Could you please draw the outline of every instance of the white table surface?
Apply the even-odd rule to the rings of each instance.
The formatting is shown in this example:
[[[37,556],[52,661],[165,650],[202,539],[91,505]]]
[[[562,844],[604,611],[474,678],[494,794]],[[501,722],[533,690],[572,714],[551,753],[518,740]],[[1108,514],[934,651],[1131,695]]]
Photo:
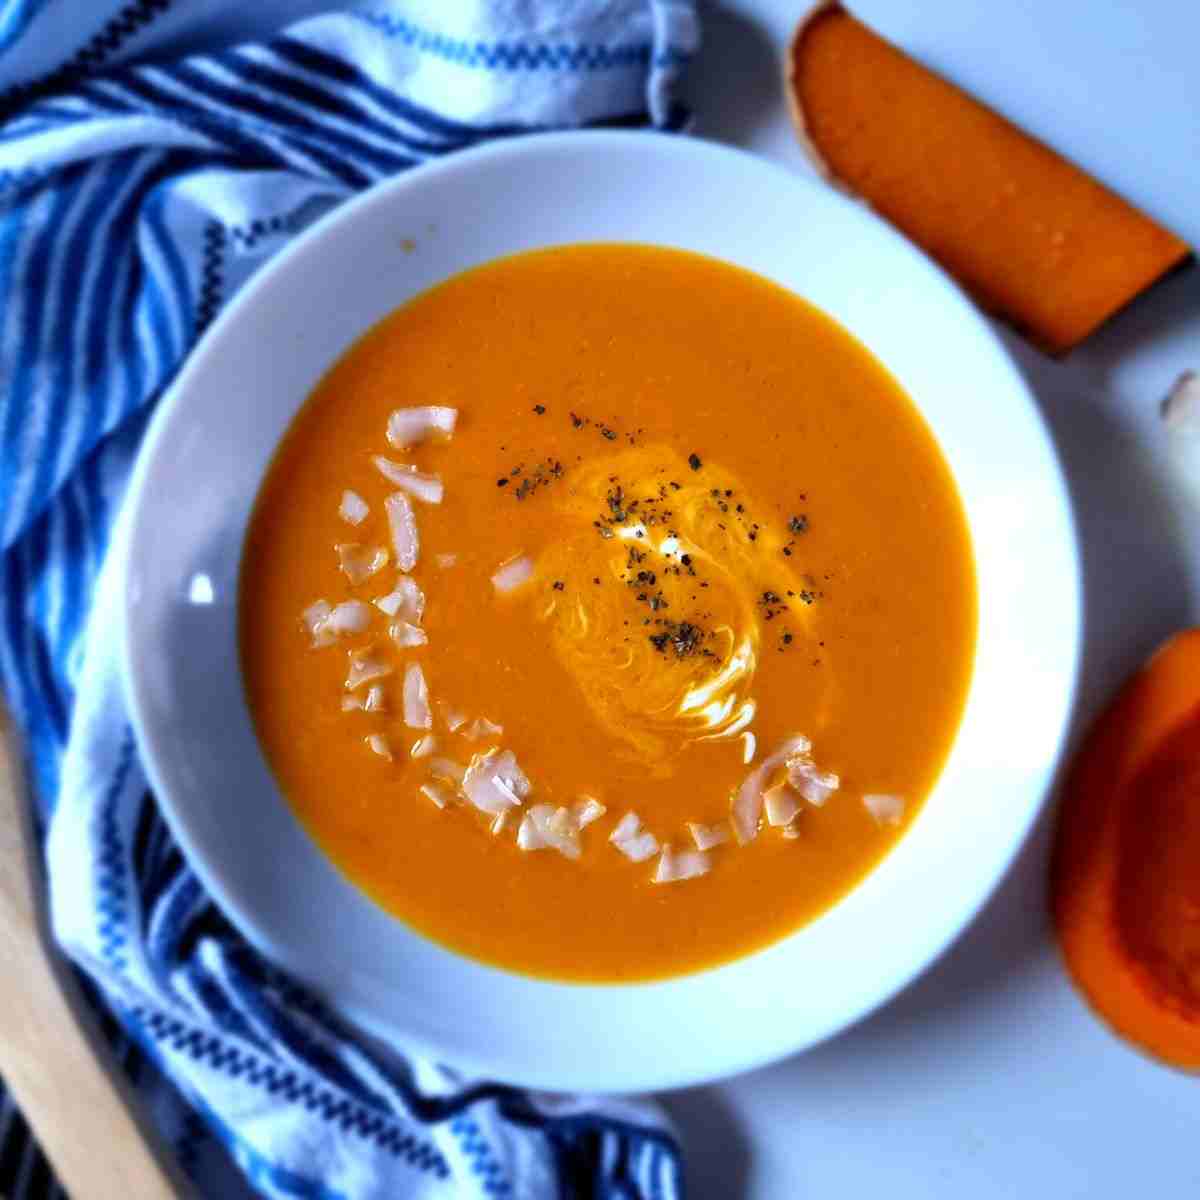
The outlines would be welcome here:
[[[885,1009],[814,1051],[717,1085],[664,1096],[685,1137],[693,1198],[842,1197],[1097,1200],[1143,1194],[1200,1196],[1200,1083],[1145,1060],[1101,1028],[1072,990],[1058,961],[1045,915],[1049,811],[983,914],[939,962]],[[1182,0],[855,0],[853,10],[881,32],[1048,141],[1200,247],[1200,2]],[[1179,498],[1164,468],[1157,404],[1180,370],[1200,366],[1200,268],[1170,278],[1060,364],[1044,359],[1011,336],[1006,339],[1032,382],[1057,443],[1074,497],[1085,559],[1086,645],[1075,736],[1125,676],[1168,634],[1200,619],[1200,520]],[[700,115],[698,131],[806,171],[783,109],[779,64],[783,45],[805,0],[728,0],[706,4],[706,46],[690,83]]]

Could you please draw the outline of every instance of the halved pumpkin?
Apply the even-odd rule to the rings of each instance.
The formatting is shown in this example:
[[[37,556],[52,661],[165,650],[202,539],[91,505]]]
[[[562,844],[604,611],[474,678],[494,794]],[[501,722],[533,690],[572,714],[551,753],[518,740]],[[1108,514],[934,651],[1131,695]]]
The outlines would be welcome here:
[[[1094,1010],[1120,1035],[1165,1063],[1190,1071],[1200,1071],[1200,628],[1177,634],[1126,685],[1087,736],[1066,782],[1052,872],[1052,910],[1059,941],[1070,973]]]

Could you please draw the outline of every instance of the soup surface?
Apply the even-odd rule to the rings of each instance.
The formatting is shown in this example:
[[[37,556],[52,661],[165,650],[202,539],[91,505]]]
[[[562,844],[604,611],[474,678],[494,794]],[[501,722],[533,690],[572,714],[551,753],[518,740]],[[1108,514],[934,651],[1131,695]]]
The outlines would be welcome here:
[[[922,417],[880,364],[838,325],[790,293],[750,273],[688,252],[615,244],[573,246],[519,255],[466,272],[414,299],[370,330],[327,374],[296,418],[265,479],[244,547],[240,624],[247,695],[267,757],[295,814],[338,867],[388,911],[454,949],[516,970],[561,978],[612,981],[669,976],[725,961],[774,941],[820,913],[852,887],[900,837],[938,775],[963,711],[974,651],[976,608],[970,540],[953,480]]]

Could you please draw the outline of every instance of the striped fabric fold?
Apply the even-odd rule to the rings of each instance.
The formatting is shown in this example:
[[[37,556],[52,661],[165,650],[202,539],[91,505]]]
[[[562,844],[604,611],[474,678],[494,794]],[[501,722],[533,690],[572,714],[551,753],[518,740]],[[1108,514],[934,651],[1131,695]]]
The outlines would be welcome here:
[[[86,21],[68,0],[12,0],[0,9],[0,684],[27,750],[36,816],[45,838],[54,930],[108,1024],[114,1047],[161,1134],[203,1194],[225,1197],[567,1196],[676,1197],[683,1191],[678,1144],[652,1102],[531,1095],[361,1043],[329,1012],[251,950],[211,903],[167,832],[143,774],[121,694],[114,647],[119,583],[114,569],[125,485],[154,404],[223,304],[264,261],[337,203],[380,179],[483,140],[592,123],[683,127],[675,86],[699,39],[692,0],[450,0],[353,6],[270,31],[281,15],[316,3],[273,0],[237,8],[225,0],[145,0],[88,4]],[[0,1158],[54,1193],[12,1118],[6,1118]]]

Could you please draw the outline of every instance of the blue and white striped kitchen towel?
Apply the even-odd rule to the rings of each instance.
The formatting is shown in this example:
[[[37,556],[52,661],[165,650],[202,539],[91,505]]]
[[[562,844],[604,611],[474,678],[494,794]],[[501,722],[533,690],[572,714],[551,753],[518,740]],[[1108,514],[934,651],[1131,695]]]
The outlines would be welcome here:
[[[255,955],[216,911],[172,843],[148,792],[126,717],[113,656],[115,575],[107,552],[131,464],[154,404],[216,311],[259,265],[320,214],[374,181],[483,139],[595,122],[680,127],[673,86],[699,39],[693,0],[400,0],[321,12],[313,0],[0,1],[0,680],[27,750],[39,827],[45,833],[54,930],[108,1014],[117,1049],[164,1137],[204,1195],[304,1197],[678,1197],[682,1190],[678,1145],[653,1103],[535,1095],[476,1081],[354,1041],[331,1015]]]

